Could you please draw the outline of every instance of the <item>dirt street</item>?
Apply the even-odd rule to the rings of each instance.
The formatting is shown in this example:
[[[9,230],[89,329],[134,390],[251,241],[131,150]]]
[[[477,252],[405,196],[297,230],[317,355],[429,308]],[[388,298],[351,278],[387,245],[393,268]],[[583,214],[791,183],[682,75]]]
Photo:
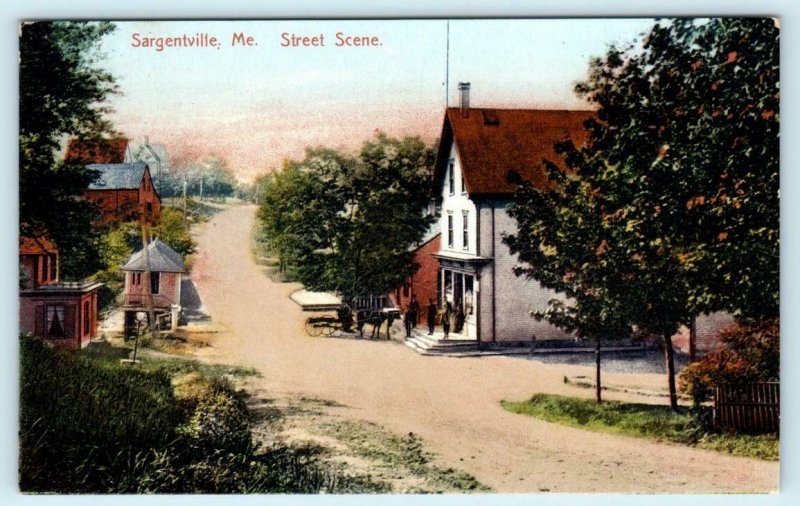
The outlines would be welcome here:
[[[372,422],[398,434],[419,434],[426,448],[436,453],[442,464],[463,470],[498,492],[767,492],[778,488],[779,463],[732,457],[714,452],[574,429],[507,412],[500,407],[500,400],[523,400],[536,391],[591,396],[593,391],[563,384],[564,375],[593,375],[592,368],[541,363],[505,357],[457,358],[425,357],[396,342],[307,337],[302,325],[306,315],[287,296],[300,285],[271,282],[251,254],[251,235],[256,207],[239,205],[221,212],[202,228],[192,276],[203,303],[213,320],[231,330],[213,343],[220,355],[214,359],[257,368],[264,377],[256,379],[253,388],[278,394],[302,395],[334,401],[349,407],[349,416]],[[662,375],[605,374],[606,383],[660,389],[666,381]],[[608,398],[622,398],[612,392]]]

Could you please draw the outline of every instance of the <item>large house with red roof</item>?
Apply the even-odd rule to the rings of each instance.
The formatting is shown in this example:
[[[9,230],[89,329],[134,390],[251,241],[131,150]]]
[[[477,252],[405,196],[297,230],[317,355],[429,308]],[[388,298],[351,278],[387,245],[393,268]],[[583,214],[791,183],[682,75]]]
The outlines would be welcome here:
[[[438,260],[437,290],[439,307],[449,300],[455,312],[462,311],[465,317],[463,328],[453,338],[476,341],[478,346],[538,341],[570,339],[574,337],[545,321],[537,321],[530,316],[532,312],[546,309],[551,299],[560,297],[556,292],[542,287],[536,281],[515,275],[513,270],[519,263],[502,239],[504,234],[516,233],[516,222],[507,212],[516,188],[508,176],[515,173],[541,189],[548,184],[543,159],[560,165],[561,157],[554,150],[555,143],[569,139],[579,147],[587,140],[583,123],[593,115],[593,111],[470,108],[463,95],[461,107],[446,109],[434,171],[432,196],[440,201],[440,249],[432,255]],[[733,321],[729,314],[698,315],[695,324],[697,340],[690,340],[688,329],[682,329],[676,336],[675,346],[693,354],[707,352],[718,344],[715,338],[718,331]]]
[[[507,178],[512,171],[536,185],[545,185],[547,180],[541,160],[559,160],[553,148],[556,142],[570,138],[579,146],[584,140],[583,122],[593,115],[591,111],[543,110],[468,108],[463,106],[446,110],[434,172],[433,194],[441,200],[439,228],[441,232],[441,249],[434,254],[439,264],[439,306],[449,301],[456,312],[464,312],[464,324],[457,338],[477,341],[479,345],[508,342],[529,342],[536,340],[568,339],[570,336],[547,322],[538,322],[531,317],[531,311],[544,309],[557,294],[532,280],[515,276],[513,269],[519,262],[502,241],[503,234],[516,232],[516,223],[506,212],[512,201],[515,187]]]

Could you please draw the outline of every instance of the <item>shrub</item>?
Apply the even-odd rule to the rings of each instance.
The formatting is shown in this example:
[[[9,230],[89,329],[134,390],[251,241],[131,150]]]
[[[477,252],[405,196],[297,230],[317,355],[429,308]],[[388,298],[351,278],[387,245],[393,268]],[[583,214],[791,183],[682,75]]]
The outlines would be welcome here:
[[[696,404],[702,403],[710,398],[716,386],[728,385],[736,387],[759,381],[777,380],[779,376],[779,327],[777,318],[763,322],[732,325],[721,332],[718,337],[723,345],[721,349],[711,352],[700,360],[687,366],[681,373],[679,384],[681,391],[691,396]]]
[[[168,207],[163,207],[161,213],[160,222],[153,230],[153,235],[157,237],[163,242],[180,254],[184,259],[195,251],[196,244],[190,234],[188,221],[183,217],[182,212],[174,208]]]

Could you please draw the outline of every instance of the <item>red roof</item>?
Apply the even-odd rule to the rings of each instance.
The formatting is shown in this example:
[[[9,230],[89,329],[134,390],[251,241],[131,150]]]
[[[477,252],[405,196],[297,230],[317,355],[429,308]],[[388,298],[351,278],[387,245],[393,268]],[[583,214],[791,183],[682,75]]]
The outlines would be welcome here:
[[[446,112],[435,169],[435,189],[440,189],[449,160],[451,143],[454,139],[464,176],[466,187],[470,195],[499,195],[512,194],[517,188],[507,180],[509,172],[515,172],[538,187],[543,187],[547,180],[542,161],[546,159],[560,165],[561,157],[554,151],[554,144],[569,137],[578,147],[584,143],[586,136],[583,123],[595,114],[591,111],[503,109],[469,108],[468,117],[464,117],[459,108],[448,108]]]
[[[57,253],[57,248],[52,241],[45,237],[30,238],[32,237],[21,236],[19,242],[19,254],[23,255],[37,255]]]
[[[65,158],[65,162],[77,162],[87,164],[97,163],[100,164],[123,163],[128,145],[128,140],[122,137],[107,139],[102,138],[90,139],[78,139],[74,138],[69,141]]]

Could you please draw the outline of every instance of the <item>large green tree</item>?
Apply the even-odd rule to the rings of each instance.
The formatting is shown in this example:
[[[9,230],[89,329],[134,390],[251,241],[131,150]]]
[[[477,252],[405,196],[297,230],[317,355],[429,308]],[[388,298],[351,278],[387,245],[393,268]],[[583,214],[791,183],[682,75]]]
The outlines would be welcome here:
[[[580,148],[566,142],[559,146],[568,170],[591,188],[610,239],[603,245],[607,270],[626,281],[610,291],[609,296],[624,303],[638,329],[663,336],[672,406],[676,405],[672,335],[695,315],[724,309],[741,318],[760,320],[778,315],[779,111],[779,30],[773,19],[727,18],[723,19],[659,21],[639,45],[610,49],[604,57],[592,60],[587,81],[577,84],[576,91],[598,110],[595,118],[587,122],[588,142]]]
[[[94,214],[93,207],[79,198],[80,193],[96,176],[82,165],[61,162],[58,155],[62,142],[66,137],[77,136],[88,138],[112,134],[112,126],[105,117],[108,110],[105,100],[118,90],[112,76],[100,67],[98,49],[101,38],[114,29],[111,23],[63,22],[38,21],[23,23],[20,28],[20,101],[19,117],[20,185],[20,234],[32,236],[47,234],[54,239],[62,253],[62,274],[66,277],[78,277],[91,273],[99,267],[97,260],[98,236],[90,227]]]
[[[413,261],[412,247],[421,240],[433,219],[422,214],[428,199],[428,188],[433,151],[418,138],[395,139],[380,134],[364,144],[358,156],[353,157],[328,149],[310,149],[304,160],[287,162],[282,171],[258,183],[261,206],[260,214],[268,240],[282,261],[293,269],[299,280],[312,289],[335,291],[345,296],[386,293],[418,268]]]

